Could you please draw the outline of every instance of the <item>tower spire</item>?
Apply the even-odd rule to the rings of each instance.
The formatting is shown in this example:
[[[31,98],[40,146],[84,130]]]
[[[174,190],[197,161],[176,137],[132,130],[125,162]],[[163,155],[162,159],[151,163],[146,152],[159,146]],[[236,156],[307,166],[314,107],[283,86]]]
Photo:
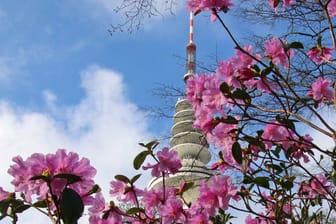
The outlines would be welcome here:
[[[186,54],[187,52],[186,59],[186,74],[184,75],[184,79],[185,81],[191,76],[195,73],[195,69],[196,51],[196,46],[193,41],[193,27],[194,25],[193,14],[194,13],[190,12],[189,29],[190,30],[189,35],[189,42],[186,47]]]
[[[212,171],[207,168],[206,165],[211,159],[211,155],[208,149],[209,146],[200,130],[193,128],[193,123],[195,119],[194,112],[189,102],[186,99],[182,98],[177,101],[175,108],[175,113],[173,119],[173,125],[171,129],[170,149],[176,151],[182,162],[182,166],[177,174],[172,175],[165,179],[165,183],[169,186],[179,187],[181,183],[194,183],[193,187],[183,194],[185,204],[195,201],[199,194],[200,180],[207,180],[212,175]],[[187,52],[186,65],[186,73],[184,77],[185,82],[190,77],[195,74],[195,60],[196,46],[193,42],[193,14],[190,12],[190,25],[189,42],[186,47]],[[163,181],[162,177],[152,179],[149,184],[149,188],[157,188]]]

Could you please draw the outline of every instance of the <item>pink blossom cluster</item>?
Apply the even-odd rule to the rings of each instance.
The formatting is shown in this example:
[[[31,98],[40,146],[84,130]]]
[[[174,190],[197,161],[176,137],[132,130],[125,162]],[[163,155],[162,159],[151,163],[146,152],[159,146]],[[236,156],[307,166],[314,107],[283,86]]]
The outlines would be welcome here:
[[[309,50],[307,54],[309,58],[313,61],[318,64],[322,64],[323,62],[327,62],[332,60],[332,53],[334,49],[332,48],[323,47],[319,46],[316,46]]]
[[[311,136],[305,135],[302,139],[290,129],[281,124],[277,121],[271,121],[264,127],[264,131],[261,137],[261,139],[265,145],[267,149],[271,149],[275,145],[280,145],[283,149],[287,150],[291,148],[295,149],[291,155],[293,158],[300,159],[302,158],[304,162],[308,162],[309,160],[308,156],[305,153],[312,149],[312,144],[311,144],[313,140]]]
[[[265,43],[265,56],[271,58],[272,62],[276,65],[280,64],[281,65],[285,68],[288,68],[289,66],[289,59],[293,57],[294,56],[294,52],[293,49],[286,50],[284,46],[288,43],[284,40],[280,39],[276,37],[274,37],[270,40],[266,40]]]
[[[256,87],[260,92],[270,93],[270,89],[278,89],[278,87],[268,80],[267,76],[262,76],[258,74],[253,70],[252,66],[258,62],[256,60],[260,61],[262,57],[258,54],[254,54],[253,51],[252,46],[248,45],[243,48],[243,50],[235,49],[235,57],[231,58],[227,61],[221,61],[215,73],[225,82],[230,86],[236,88],[240,88],[244,86],[251,89]],[[284,54],[279,54],[277,50],[284,52],[282,48],[278,49],[278,46],[268,45],[266,40],[265,44],[266,50],[266,57],[274,58],[277,60],[284,57]]]
[[[10,192],[5,191],[1,186],[0,189],[0,201],[4,200],[10,197]]]
[[[290,6],[295,3],[295,0],[282,0],[282,3],[284,7],[289,6]],[[279,1],[273,0],[269,0],[269,5],[274,8],[276,9],[278,7]]]
[[[308,96],[311,97],[319,103],[317,104],[320,104],[325,101],[330,101],[334,99],[334,93],[332,87],[331,89],[332,81],[330,78],[326,78],[324,79],[321,77],[320,77],[315,80],[315,81],[312,85],[311,91],[310,89],[308,92]]]
[[[186,4],[186,9],[195,14],[196,14],[201,11],[212,11],[211,15],[210,17],[211,21],[215,21],[217,18],[217,17],[214,12],[217,12],[215,13],[222,11],[227,12],[228,10],[233,4],[230,0],[188,0]]]
[[[202,11],[215,10],[220,11],[218,10],[226,9],[233,5],[233,3],[229,0],[188,0],[186,4],[186,9],[194,13],[198,11]]]
[[[158,177],[162,175],[162,173],[167,174],[165,175],[173,174],[177,173],[180,168],[182,167],[182,164],[178,156],[177,152],[166,147],[157,153],[158,162],[153,164],[148,164],[145,166],[143,166],[143,169],[147,170],[148,169],[152,169],[151,173],[153,177]]]
[[[14,157],[13,160],[15,164],[10,167],[8,171],[14,178],[11,183],[15,186],[15,191],[24,193],[25,199],[30,202],[32,201],[32,196],[35,195],[38,200],[44,200],[51,196],[50,194],[50,190],[46,181],[41,178],[34,180],[30,179],[34,177],[42,177],[49,180],[51,188],[53,194],[59,197],[64,188],[68,186],[77,192],[81,195],[85,195],[91,189],[94,184],[94,180],[93,179],[96,173],[96,169],[91,166],[89,160],[85,158],[79,158],[78,154],[71,152],[67,153],[64,149],[60,149],[54,154],[49,154],[45,155],[40,153],[34,153],[24,161],[21,156]],[[58,174],[72,174],[79,177],[81,181],[69,184],[66,178],[53,178]]]
[[[333,186],[327,178],[322,174],[319,174],[315,177],[314,177],[309,181],[302,182],[301,185],[300,194],[308,198],[313,199],[321,197],[324,197],[328,195],[330,191]]]
[[[328,12],[331,17],[336,17],[336,0],[333,0],[329,1],[329,2],[327,6]]]
[[[160,185],[157,189],[147,189],[135,193],[143,205],[143,209],[138,216],[132,216],[128,215],[113,204],[107,204],[101,194],[102,193],[97,193],[94,201],[92,205],[89,209],[90,221],[91,224],[104,224],[121,223],[122,220],[134,223],[151,223],[159,218],[163,224],[178,223],[194,224],[195,223],[210,223],[210,217],[215,216],[218,208],[225,210],[227,210],[230,199],[239,200],[239,196],[237,196],[237,187],[232,182],[231,178],[227,176],[212,176],[208,182],[203,181],[200,182],[200,191],[198,199],[194,202],[190,208],[185,208],[182,201],[179,197],[180,193],[183,189],[179,189],[172,187]],[[128,202],[133,206],[137,206],[132,197]],[[121,191],[117,194],[110,194],[114,196],[128,193],[127,190],[123,192]],[[126,203],[126,198],[121,200]]]
[[[89,219],[89,223],[92,224],[122,224],[122,215],[126,214],[123,212],[117,207],[110,203],[110,204],[106,203],[104,198],[101,192],[96,193],[96,194],[92,204],[90,208],[88,209],[90,218]],[[102,217],[106,212],[107,216],[103,218]]]

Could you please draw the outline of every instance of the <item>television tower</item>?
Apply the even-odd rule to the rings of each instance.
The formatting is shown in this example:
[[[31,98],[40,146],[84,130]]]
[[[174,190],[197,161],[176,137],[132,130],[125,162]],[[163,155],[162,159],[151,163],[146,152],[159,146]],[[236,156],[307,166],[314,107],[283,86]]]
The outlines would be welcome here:
[[[165,179],[165,184],[171,186],[178,187],[183,183],[193,182],[194,183],[193,187],[183,194],[183,196],[187,203],[193,202],[197,199],[199,192],[199,182],[200,180],[209,178],[213,173],[205,165],[210,161],[211,157],[206,140],[201,131],[193,128],[194,116],[194,111],[188,101],[184,98],[179,98],[175,106],[175,114],[173,118],[173,125],[171,129],[171,133],[172,137],[170,141],[170,149],[177,151],[178,155],[182,162],[182,167],[179,172]],[[184,76],[184,81],[185,81],[196,73],[195,72],[196,46],[193,41],[193,14],[190,12],[190,27],[189,42],[186,47],[186,73]],[[155,188],[162,183],[162,177],[152,179],[149,184],[149,188]]]

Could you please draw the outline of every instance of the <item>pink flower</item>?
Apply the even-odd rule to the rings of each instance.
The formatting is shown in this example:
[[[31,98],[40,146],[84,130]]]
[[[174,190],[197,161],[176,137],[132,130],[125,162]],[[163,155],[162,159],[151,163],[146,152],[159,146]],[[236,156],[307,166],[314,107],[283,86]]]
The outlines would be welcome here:
[[[307,54],[309,58],[318,64],[320,64],[326,61],[330,61],[332,58],[332,54],[333,48],[319,47],[319,46],[317,47],[311,48]]]
[[[109,192],[112,197],[116,196],[118,200],[122,202],[126,202],[135,204],[137,199],[136,198],[137,196],[141,196],[142,195],[142,191],[139,189],[133,186],[130,186],[126,183],[122,181],[117,180],[115,181],[111,181],[110,183],[110,187],[111,187]]]
[[[329,15],[332,17],[336,17],[336,0],[331,0],[328,5],[327,7]]]
[[[164,224],[177,223],[175,222],[182,223],[183,223],[185,219],[184,215],[183,214],[183,204],[181,200],[177,198],[170,198],[165,201],[165,202],[159,209],[159,213],[161,214],[162,218],[162,223]]]
[[[292,132],[287,128],[283,126],[277,121],[271,121],[270,123],[265,126],[264,131],[261,137],[264,143],[269,150],[273,145],[281,145],[285,150],[291,147],[293,143],[292,141],[293,137]]]
[[[232,198],[239,201],[239,196],[237,196],[237,186],[233,185],[230,177],[226,176],[212,176],[209,180],[209,184],[203,181],[200,182],[200,194],[197,202],[205,209],[209,216],[215,215],[218,207],[224,210],[228,209],[229,202]]]
[[[229,0],[188,0],[186,4],[187,11],[188,10],[192,12],[203,11],[210,10],[214,9],[218,11],[223,9],[226,10],[231,6],[234,4]]]
[[[206,74],[201,74],[203,75],[194,75],[187,79],[186,86],[186,98],[190,103],[194,109],[195,109],[200,106],[203,100],[202,97],[204,89],[205,91],[205,87],[204,83],[205,83],[207,78],[208,78]]]
[[[0,201],[4,200],[10,197],[10,192],[8,192],[2,189],[4,188],[0,187]]]
[[[163,151],[158,152],[157,155],[159,162],[154,164],[148,164],[145,166],[143,166],[143,169],[152,169],[152,176],[157,177],[161,176],[161,173],[168,174],[174,174],[178,172],[178,171],[182,166],[181,160],[178,157],[178,156],[177,152],[166,147],[161,150]]]
[[[200,194],[198,199],[198,203],[205,209],[206,213],[210,216],[214,216],[219,205],[219,203],[217,195],[213,192],[205,181],[201,181],[200,184]]]
[[[295,0],[283,0],[283,4],[284,8],[285,6],[289,6],[295,3]],[[275,0],[269,0],[269,5],[274,8],[275,8],[275,9],[279,6],[275,5]]]
[[[312,198],[312,199],[323,196],[326,196],[331,189],[332,187],[331,183],[328,180],[323,174],[319,174],[315,177],[314,177],[309,181],[304,182],[301,184],[301,188],[300,193],[307,196],[308,198]]]
[[[219,123],[213,130],[206,135],[208,143],[213,143],[216,147],[221,149],[224,161],[217,163],[217,168],[219,168],[221,172],[224,172],[227,168],[231,168],[235,165],[237,164],[235,160],[232,155],[232,146],[234,142],[233,137],[234,137],[233,132],[234,130],[238,128],[237,124],[231,124]]]
[[[291,49],[290,49],[286,52],[284,48],[284,44],[286,44],[286,41],[282,40],[278,39],[280,38],[273,37],[271,40],[266,40],[264,44],[265,46],[265,56],[271,59],[274,65],[281,64],[284,68],[288,68],[289,66],[289,58],[293,57],[294,55],[294,51]]]
[[[252,216],[250,215],[248,215],[245,220],[245,224],[272,224],[276,222],[274,221],[268,220],[262,217],[258,217],[252,218]]]
[[[171,187],[165,186],[165,191],[162,185],[160,185],[158,189],[145,190],[143,193],[142,202],[145,208],[147,213],[154,214],[157,209],[164,201],[164,199],[172,198],[176,198],[176,189]]]
[[[72,152],[68,153],[63,149],[59,149],[55,154],[49,154],[45,155],[38,153],[32,155],[24,161],[20,156],[14,157],[13,160],[15,164],[11,166],[8,171],[14,178],[11,183],[15,186],[15,191],[24,193],[26,200],[30,201],[32,200],[31,196],[36,195],[39,200],[43,200],[50,195],[49,188],[44,180],[39,179],[37,180],[29,180],[33,177],[38,176],[43,176],[50,181],[50,186],[51,184],[53,194],[57,196],[62,192],[66,185],[73,189],[81,195],[85,195],[90,190],[94,184],[94,180],[93,179],[97,171],[90,165],[89,160],[85,158],[79,159],[78,154]],[[68,184],[66,178],[56,178],[56,174],[72,174],[78,176],[81,180],[77,182]]]
[[[333,89],[331,88],[332,80],[329,78],[324,79],[321,77],[320,77],[312,84],[312,88],[307,94],[319,103],[319,104],[326,100],[328,101],[333,100],[334,96]]]
[[[245,86],[249,88],[253,88],[256,87],[260,92],[269,93],[272,91],[270,90],[278,90],[279,88],[280,87],[270,82],[266,77],[258,78],[256,76],[256,78],[248,80],[249,81],[244,82]]]
[[[243,83],[244,85],[246,81],[252,80],[255,76],[252,70],[251,71],[251,67],[256,61],[250,56],[253,56],[258,59],[260,59],[260,55],[254,55],[253,52],[252,46],[249,45],[244,47],[244,49],[248,54],[245,53],[240,50],[235,49],[235,57],[231,58],[227,61],[221,61],[216,71],[216,74],[219,78],[224,80],[228,85],[236,88],[240,88]]]
[[[88,210],[89,212],[89,223],[92,224],[112,224],[110,223],[117,224],[121,224],[122,222],[122,218],[121,214],[123,214],[123,212],[117,207],[111,207],[109,204],[105,203],[105,200],[101,192],[97,192],[99,193],[96,193],[95,197],[91,206]],[[102,217],[105,211],[106,213],[108,210],[108,214],[107,219],[103,219]]]

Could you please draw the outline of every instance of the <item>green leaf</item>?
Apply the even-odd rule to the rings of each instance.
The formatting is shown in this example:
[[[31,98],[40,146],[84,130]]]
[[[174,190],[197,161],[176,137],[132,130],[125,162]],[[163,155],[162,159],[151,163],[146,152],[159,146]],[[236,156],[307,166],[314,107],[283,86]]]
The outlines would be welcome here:
[[[227,116],[226,118],[222,118],[219,120],[223,123],[228,124],[238,124],[238,122],[235,118],[231,116]]]
[[[236,99],[239,99],[244,100],[249,99],[251,98],[249,94],[245,91],[241,89],[239,89],[235,90],[232,94],[232,97]]]
[[[48,205],[46,201],[47,200],[42,200],[44,201],[38,201],[33,204],[32,207],[39,208],[46,208]]]
[[[257,185],[265,188],[269,188],[269,182],[267,177],[256,177],[254,180],[254,181]]]
[[[150,153],[150,151],[146,150],[141,152],[135,157],[135,159],[133,161],[133,165],[136,170],[138,170],[142,165],[146,158]]]
[[[139,178],[141,175],[142,174],[137,174],[139,175],[135,175],[130,181],[132,184],[136,182]]]
[[[7,215],[7,212],[10,205],[10,200],[2,200],[4,201],[0,201],[0,213],[4,215]]]
[[[131,183],[130,179],[127,177],[123,175],[117,175],[116,174],[115,179],[121,181],[125,183]]]
[[[333,182],[334,185],[336,185],[336,173],[334,170],[331,174],[331,178]]]
[[[318,46],[322,46],[322,36],[319,36],[317,40]]]
[[[300,42],[290,42],[292,43],[288,44],[287,48],[290,49],[303,49],[304,47],[302,43]]]
[[[185,185],[183,189],[183,192],[185,192],[192,188],[194,186],[194,182],[187,182],[189,183],[185,183]]]
[[[286,181],[280,185],[282,185],[282,187],[283,187],[287,190],[291,190],[293,187],[294,186],[292,182],[290,181]]]
[[[261,76],[264,77],[271,73],[273,69],[272,67],[269,67],[265,68],[263,71],[262,69]]]
[[[255,73],[259,73],[260,71],[260,67],[259,69],[258,65],[254,64],[255,65],[252,65],[251,69],[252,67],[252,69]]]
[[[72,189],[68,188],[65,188],[62,193],[61,196],[61,217],[64,223],[65,224],[77,224],[78,219],[80,218],[84,210],[84,205],[82,200],[80,196],[77,192]]]
[[[133,215],[143,211],[144,210],[138,207],[133,207],[129,209],[126,211],[127,216],[128,215]]]
[[[237,142],[235,142],[232,147],[232,154],[237,163],[241,164],[242,162],[242,151],[239,143]]]
[[[283,170],[279,165],[273,164],[268,165],[277,173],[275,174],[281,174],[279,173],[283,172]]]
[[[280,149],[282,148],[278,146],[273,150],[271,150],[272,154],[274,155],[278,158],[280,158],[280,153],[282,149]]]
[[[250,177],[245,175],[243,181],[244,184],[249,184],[253,182],[253,179]]]
[[[78,182],[82,180],[81,177],[73,174],[67,173],[60,173],[62,174],[58,174],[53,177],[55,178],[66,179],[68,184],[72,184]]]
[[[84,195],[90,195],[101,191],[101,189],[99,185],[97,184],[93,185],[92,188]]]
[[[139,145],[146,148],[151,151],[153,149],[158,145],[159,145],[159,142],[156,140],[154,140],[146,144],[142,143],[139,143]]]
[[[32,177],[28,180],[42,180],[46,182],[50,182],[51,180],[49,176],[41,175],[37,175]]]
[[[227,83],[223,82],[220,86],[220,88],[221,92],[225,95],[231,94],[229,85]]]
[[[219,151],[218,153],[219,159],[224,160],[222,151]]]
[[[32,206],[23,203],[22,204],[15,206],[12,207],[13,214],[14,213],[21,213],[30,208]]]

